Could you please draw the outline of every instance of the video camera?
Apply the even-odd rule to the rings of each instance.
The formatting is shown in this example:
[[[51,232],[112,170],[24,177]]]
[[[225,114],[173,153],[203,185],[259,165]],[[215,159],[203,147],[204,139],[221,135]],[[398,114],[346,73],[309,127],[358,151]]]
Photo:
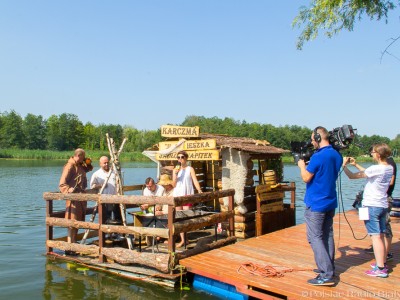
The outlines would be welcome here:
[[[351,143],[354,139],[356,134],[355,135],[356,130],[350,125],[344,125],[341,127],[336,128],[331,131],[329,131],[329,141],[333,148],[339,151],[343,149],[347,149]]]
[[[343,125],[343,126],[335,128],[331,131],[329,131],[329,142],[335,150],[340,151],[349,147],[349,146],[354,139],[356,130],[350,125]],[[291,151],[296,165],[301,158],[307,163],[310,159],[313,154],[314,154],[315,150],[311,141],[309,140],[304,142],[292,141],[291,144]]]
[[[296,165],[300,159],[302,159],[306,162],[308,162],[313,154],[315,150],[312,144],[311,140],[304,141],[306,142],[291,141],[291,151],[294,158],[294,161]]]

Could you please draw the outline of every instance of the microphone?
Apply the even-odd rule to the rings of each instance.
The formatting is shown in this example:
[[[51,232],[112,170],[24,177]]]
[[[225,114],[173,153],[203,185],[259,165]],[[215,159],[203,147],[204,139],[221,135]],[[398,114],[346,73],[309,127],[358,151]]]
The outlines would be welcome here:
[[[175,170],[179,171],[181,167],[181,162],[177,162],[176,167],[175,165]]]

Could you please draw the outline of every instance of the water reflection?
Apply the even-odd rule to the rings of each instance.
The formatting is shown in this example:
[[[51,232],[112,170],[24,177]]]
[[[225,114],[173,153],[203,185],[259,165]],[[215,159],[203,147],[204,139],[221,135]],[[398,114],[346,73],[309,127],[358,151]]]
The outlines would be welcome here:
[[[194,291],[181,291],[174,288],[161,287],[146,283],[142,281],[128,280],[103,272],[96,272],[78,264],[69,262],[61,263],[47,258],[45,274],[45,281],[43,291],[43,299],[49,300],[52,299],[83,299],[87,300],[94,299],[187,299],[219,299],[202,292]]]

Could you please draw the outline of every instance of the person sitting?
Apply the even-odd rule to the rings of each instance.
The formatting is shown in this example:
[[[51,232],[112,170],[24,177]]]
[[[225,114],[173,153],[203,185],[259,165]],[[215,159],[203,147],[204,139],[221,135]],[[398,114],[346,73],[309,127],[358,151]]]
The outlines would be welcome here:
[[[160,185],[155,183],[154,179],[152,177],[148,177],[145,181],[146,188],[143,191],[143,196],[162,196],[164,192],[164,188]],[[157,214],[157,209],[159,212],[162,208],[162,206],[158,206],[158,208],[154,206],[150,206],[150,208],[148,204],[144,204],[140,205],[141,210],[143,211],[148,211],[154,215],[155,216],[160,214]],[[147,245],[152,245],[154,240],[150,237],[146,237]],[[154,227],[157,222],[155,218],[151,221],[154,222]],[[159,238],[156,239],[159,240]]]
[[[160,185],[155,183],[154,179],[150,177],[147,177],[145,181],[146,188],[143,191],[143,196],[162,196],[164,192],[164,187],[163,187]],[[147,204],[144,204],[140,205],[140,207],[143,211],[152,210],[155,208],[153,207],[149,208],[149,205]]]
[[[157,184],[162,186],[164,189],[163,196],[172,197],[173,195],[173,191],[174,189],[172,184],[173,182],[169,174],[162,174],[158,183]],[[156,205],[156,209],[155,214],[157,216],[168,214],[168,205],[164,204],[165,205]]]

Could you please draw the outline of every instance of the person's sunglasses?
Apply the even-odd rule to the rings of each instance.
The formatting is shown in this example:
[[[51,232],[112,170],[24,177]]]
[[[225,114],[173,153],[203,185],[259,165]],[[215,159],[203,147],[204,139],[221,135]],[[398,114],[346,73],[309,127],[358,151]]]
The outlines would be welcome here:
[[[186,156],[182,156],[180,155],[176,157],[179,159],[184,159],[185,157]]]

